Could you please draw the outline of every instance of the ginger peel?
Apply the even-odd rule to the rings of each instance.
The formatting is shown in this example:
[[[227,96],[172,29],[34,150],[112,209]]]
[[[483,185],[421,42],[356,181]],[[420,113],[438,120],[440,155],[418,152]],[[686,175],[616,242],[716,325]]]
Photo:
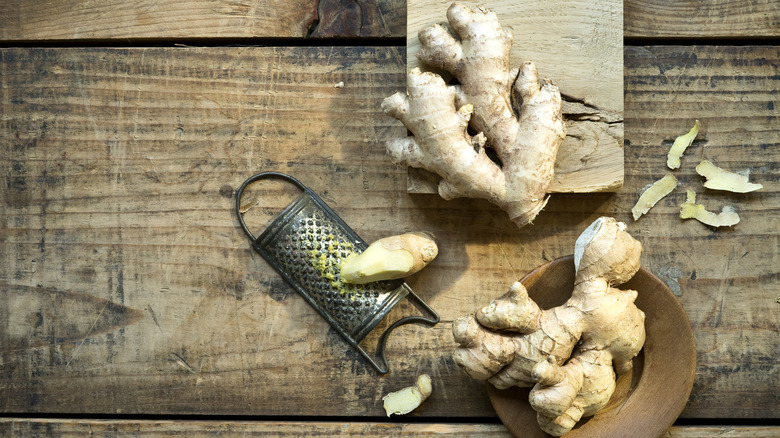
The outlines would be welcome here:
[[[633,358],[640,352],[645,340],[644,313],[633,304],[638,292],[612,287],[629,280],[640,268],[641,244],[627,233],[625,225],[610,218],[599,218],[582,233],[575,245],[575,282],[571,297],[561,306],[543,310],[531,299],[521,282],[514,283],[508,293],[474,313],[457,319],[453,325],[453,335],[458,346],[453,353],[453,359],[472,378],[488,381],[499,389],[515,386],[533,387],[529,399],[542,429],[552,435],[559,436],[569,431],[582,417],[591,416],[606,405],[615,389],[616,374],[631,371]]]
[[[639,219],[642,215],[646,213],[663,198],[674,190],[678,184],[678,179],[671,174],[666,174],[665,176],[648,187],[640,196],[636,204],[632,209],[632,214],[635,221]]]
[[[695,219],[702,223],[713,227],[730,226],[736,225],[740,220],[739,216],[735,209],[731,206],[723,206],[721,212],[715,213],[708,210],[702,205],[696,203],[696,193],[689,189],[687,192],[687,200],[681,205],[680,214],[680,218],[685,219]]]
[[[395,162],[430,171],[442,177],[437,191],[445,199],[464,197],[485,199],[501,207],[519,227],[530,223],[545,205],[558,149],[565,136],[565,129],[561,108],[561,97],[558,88],[547,80],[539,78],[534,64],[530,61],[512,70],[509,65],[509,53],[513,38],[512,31],[502,28],[494,12],[481,8],[473,9],[454,2],[447,11],[449,28],[436,24],[419,32],[421,48],[417,55],[423,63],[448,72],[458,79],[459,85],[447,85],[439,75],[414,69],[407,75],[407,93],[397,93],[385,99],[381,105],[385,113],[401,121],[414,136],[390,140],[387,145],[388,152]],[[494,162],[485,151],[486,146],[494,150],[500,163]],[[467,132],[468,127],[479,134],[472,136]]]
[[[679,169],[681,162],[680,160],[686,149],[690,146],[697,135],[700,127],[700,123],[697,119],[689,132],[676,138],[667,155],[667,166],[671,169]]]
[[[747,176],[727,171],[715,165],[708,160],[704,160],[696,166],[696,172],[700,175],[706,178],[706,182],[703,184],[705,188],[716,190],[721,190],[738,193],[748,193],[763,188],[762,184],[750,183]]]

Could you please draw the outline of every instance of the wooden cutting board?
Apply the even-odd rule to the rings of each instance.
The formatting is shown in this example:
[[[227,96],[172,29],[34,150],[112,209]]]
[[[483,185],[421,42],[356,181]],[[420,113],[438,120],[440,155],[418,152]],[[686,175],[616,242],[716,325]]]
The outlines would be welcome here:
[[[560,87],[564,100],[563,112],[567,120],[567,136],[559,151],[551,192],[610,192],[619,190],[623,183],[623,2],[616,0],[594,2],[571,0],[552,2],[541,0],[486,0],[481,2],[467,1],[461,2],[473,6],[484,6],[495,11],[504,27],[511,27],[513,31],[512,65],[518,65],[527,60],[533,60],[542,76],[549,78]],[[446,11],[452,0],[408,0],[407,5],[407,66],[409,70],[415,67],[427,68],[415,57],[420,45],[417,36],[420,30],[432,24],[446,22]],[[408,190],[413,193],[436,193],[438,176],[416,169],[409,169]]]

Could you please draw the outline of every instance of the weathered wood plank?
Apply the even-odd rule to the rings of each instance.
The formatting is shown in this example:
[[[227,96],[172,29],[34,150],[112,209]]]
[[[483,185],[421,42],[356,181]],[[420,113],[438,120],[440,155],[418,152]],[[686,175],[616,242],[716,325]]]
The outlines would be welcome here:
[[[502,424],[447,424],[443,423],[421,424],[385,423],[376,422],[350,423],[313,421],[309,422],[251,421],[178,421],[86,420],[42,420],[0,419],[0,434],[9,438],[24,437],[34,438],[41,437],[80,437],[90,434],[98,434],[106,438],[129,436],[143,437],[148,436],[184,436],[196,438],[203,437],[215,438],[224,437],[334,437],[423,437],[427,436],[446,437],[495,437],[508,438],[512,436]]]
[[[284,1],[274,0],[253,1],[243,0],[227,2],[172,1],[168,0],[151,2],[141,0],[123,1],[110,0],[97,2],[89,0],[64,3],[44,0],[11,0],[0,3],[0,40],[40,41],[45,40],[103,40],[237,38],[365,37],[405,36],[405,2],[398,0],[365,1],[359,0],[340,1],[332,0],[315,1],[309,0]]]
[[[23,437],[29,438],[46,437],[67,438],[98,434],[107,438],[129,436],[138,437],[153,436],[222,437],[296,437],[300,436],[381,437],[473,437],[511,437],[511,433],[501,424],[398,423],[364,422],[323,422],[319,421],[301,422],[259,421],[198,421],[194,420],[180,421],[163,420],[158,421],[114,420],[74,420],[5,418],[0,420],[0,433],[10,438]],[[673,426],[664,434],[662,438],[702,438],[715,436],[733,438],[774,438],[780,435],[780,427],[764,426],[725,426],[711,427],[689,426]]]
[[[729,417],[777,417],[778,411],[765,405],[775,405],[780,386],[777,352],[780,348],[780,304],[776,302],[780,280],[780,200],[779,189],[780,137],[777,130],[780,56],[778,47],[635,47],[626,49],[626,158],[627,166],[624,193],[617,201],[616,209],[626,212],[636,200],[643,187],[671,171],[665,165],[667,151],[676,136],[686,132],[697,118],[703,123],[700,133],[683,158],[681,168],[673,173],[681,181],[677,189],[631,226],[647,248],[643,263],[681,293],[681,300],[693,324],[698,350],[698,368],[691,398],[683,415],[712,418]],[[750,171],[750,178],[764,185],[761,191],[742,195],[706,190],[694,168],[704,158],[733,171]],[[742,221],[731,229],[715,230],[694,221],[679,220],[679,205],[685,201],[685,189],[693,189],[707,209],[718,211],[724,205],[734,205]]]
[[[406,28],[406,2],[402,0],[370,0],[318,0],[318,22],[310,36],[315,37],[404,37]]]
[[[563,112],[566,119],[567,136],[560,148],[555,166],[555,175],[549,189],[550,193],[595,192],[611,192],[620,190],[623,180],[623,14],[621,1],[593,2],[575,0],[566,2],[490,0],[461,2],[473,7],[484,6],[495,12],[503,27],[512,29],[514,37],[510,65],[517,66],[530,59],[535,62],[541,76],[548,78],[559,86],[565,101]],[[407,27],[407,69],[419,68],[430,70],[415,55],[420,50],[419,31],[434,24],[447,22],[446,11],[452,2],[448,0],[409,0]],[[409,193],[438,193],[439,178],[424,171],[409,169]]]
[[[132,39],[191,38],[304,37],[311,31],[312,36],[341,36],[404,37],[406,33],[406,2],[402,0],[385,0],[378,2],[324,0],[318,3],[304,0],[294,4],[279,1],[215,3],[160,1],[151,4],[139,0],[93,2],[86,0],[66,5],[44,0],[10,0],[0,3],[0,40]],[[625,37],[667,38],[688,37],[692,38],[777,36],[780,28],[780,12],[774,0],[750,0],[738,2],[723,0],[704,4],[672,2],[661,0],[652,2],[638,1],[625,2],[624,27]]]
[[[569,254],[580,231],[599,215],[614,215],[645,243],[644,265],[679,289],[697,338],[700,366],[685,417],[774,418],[777,392],[778,310],[778,142],[776,122],[778,51],[768,47],[651,47],[626,50],[627,180],[619,194],[555,195],[533,226],[518,230],[500,211],[481,201],[445,201],[432,196],[406,195],[405,170],[389,164],[381,143],[406,131],[400,124],[381,113],[380,100],[403,86],[404,56],[398,48],[229,48],[65,49],[5,49],[0,52],[0,308],[0,408],[3,412],[382,416],[381,396],[409,384],[422,371],[434,376],[434,394],[413,416],[462,418],[494,416],[482,385],[467,378],[451,360],[450,322],[502,293],[512,281],[546,260]],[[388,340],[391,373],[380,378],[251,250],[232,213],[234,190],[248,175],[263,169],[289,172],[314,189],[367,241],[406,230],[429,229],[440,238],[440,256],[427,269],[411,278],[409,284],[441,314],[442,323],[433,328],[401,326]],[[735,204],[744,220],[732,230],[715,230],[675,217],[684,193],[676,192],[634,224],[628,213],[642,187],[663,174],[667,145],[696,118],[702,121],[704,129],[677,173],[684,184],[697,188],[694,159],[706,157],[735,170],[749,168],[763,191],[737,196],[702,194],[702,201],[713,210],[726,201]],[[289,190],[274,186],[247,194],[262,203],[249,210],[256,226],[266,223],[288,202]],[[403,306],[393,316],[412,310]]]
[[[780,6],[776,0],[719,0],[703,2],[685,2],[665,0],[646,1],[642,0],[629,0],[624,3],[625,13],[625,37],[662,38],[737,38],[775,37],[780,36]]]

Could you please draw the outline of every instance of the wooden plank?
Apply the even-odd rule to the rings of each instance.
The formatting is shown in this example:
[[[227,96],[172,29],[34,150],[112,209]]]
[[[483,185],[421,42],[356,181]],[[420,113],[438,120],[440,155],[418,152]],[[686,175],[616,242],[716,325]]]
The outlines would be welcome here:
[[[678,189],[630,226],[648,248],[642,262],[679,292],[693,326],[698,350],[698,368],[692,394],[683,416],[714,418],[777,418],[776,399],[780,386],[777,352],[780,348],[780,304],[776,301],[780,284],[780,202],[779,189],[780,137],[777,131],[780,53],[778,47],[693,46],[689,47],[632,47],[626,49],[626,97],[627,167],[624,194],[617,202],[617,208],[625,212],[633,205],[643,187],[671,171],[665,165],[667,151],[676,136],[686,132],[697,118],[703,123],[700,133],[683,158],[681,168],[673,173],[681,181]],[[750,194],[738,195],[705,190],[694,168],[704,158],[733,171],[750,171],[751,179],[763,183],[764,189]],[[731,229],[715,230],[696,222],[679,220],[679,206],[685,199],[685,189],[693,189],[707,209],[719,211],[722,205],[734,205],[742,221]]]
[[[512,436],[502,424],[400,423],[367,422],[277,421],[203,421],[193,420],[175,421],[169,420],[147,421],[114,419],[110,420],[79,420],[0,418],[0,433],[9,437],[80,437],[95,433],[107,438],[130,436],[138,437],[153,436],[185,436],[194,438],[205,437],[297,437],[301,436],[380,437],[463,437],[508,437]],[[661,438],[701,438],[714,436],[733,438],[774,438],[780,435],[780,427],[774,426],[673,426]]]
[[[360,423],[346,422],[303,421],[299,422],[283,421],[147,421],[121,420],[42,420],[6,419],[0,418],[0,435],[12,437],[80,437],[90,434],[98,434],[106,438],[129,436],[139,437],[154,436],[184,436],[196,438],[243,437],[334,437],[419,437],[434,436],[444,438],[465,436],[507,438],[512,436],[502,424],[454,424],[438,423],[414,424],[371,422]]]
[[[120,1],[112,0],[97,2],[86,0],[65,3],[40,0],[9,0],[0,3],[0,40],[26,41],[104,40],[138,40],[225,38],[241,38],[372,37],[405,36],[405,3],[401,0],[361,1],[313,0],[279,1],[281,0],[215,2],[162,0],[151,2],[143,0]]]
[[[404,37],[406,33],[406,2],[402,0],[318,0],[318,22],[310,36],[314,37]]]
[[[483,386],[465,376],[451,360],[450,321],[483,305],[536,265],[571,253],[577,236],[596,216],[614,215],[646,245],[642,263],[678,290],[695,330],[700,364],[685,418],[776,418],[778,322],[778,154],[775,101],[780,60],[776,47],[646,47],[626,50],[627,176],[625,188],[619,194],[555,195],[533,226],[517,229],[502,212],[481,200],[444,201],[435,197],[406,194],[405,170],[389,164],[382,142],[406,132],[398,122],[381,114],[380,101],[404,84],[402,48],[302,48],[232,47],[228,48],[63,49],[5,49],[0,51],[0,188],[0,317],[0,412],[282,415],[382,417],[381,397],[427,371],[434,379],[434,395],[412,416],[462,419],[494,416]],[[389,375],[378,377],[251,248],[232,214],[234,190],[246,177],[260,170],[288,171],[314,189],[367,241],[406,230],[430,229],[440,240],[440,255],[428,268],[409,279],[409,284],[441,314],[442,322],[434,328],[402,326],[388,340]],[[713,209],[726,202],[735,204],[744,220],[734,230],[716,230],[675,217],[685,194],[677,191],[634,224],[628,214],[642,187],[665,173],[665,153],[673,137],[687,130],[694,117],[702,121],[704,129],[676,174],[687,186],[698,187],[692,158],[706,157],[735,170],[748,168],[765,189],[749,195],[702,195],[702,203]],[[247,193],[260,203],[250,210],[256,230],[273,218],[295,193],[280,185]],[[402,305],[390,318],[413,311]]]
[[[567,122],[567,136],[560,148],[550,193],[618,191],[623,184],[623,65],[622,42],[623,14],[621,1],[593,2],[574,0],[563,2],[493,0],[462,2],[474,6],[486,6],[496,13],[503,27],[511,28],[514,35],[510,64],[516,66],[528,60],[534,60],[542,76],[549,78],[559,87],[566,102],[563,109]],[[417,36],[420,30],[436,23],[446,23],[446,12],[451,0],[408,0],[407,27],[407,70],[418,67],[427,68],[415,57],[421,45]],[[439,178],[413,168],[409,174],[409,193],[436,193]]]
[[[361,1],[327,0],[316,2],[302,0],[295,4],[273,0],[258,2],[241,1],[222,3],[159,1],[151,3],[140,0],[92,2],[85,0],[63,4],[43,0],[8,0],[0,3],[0,40],[131,39],[192,38],[303,37],[309,34],[313,36],[339,36],[406,37],[406,2],[402,0]],[[672,2],[667,0],[652,1],[628,1],[624,3],[624,31],[626,37],[663,38],[711,38],[715,37],[746,38],[778,35],[780,27],[780,12],[774,0],[753,0],[737,2],[726,0],[712,1],[702,4]]]
[[[405,131],[396,121],[382,114],[379,103],[403,81],[403,54],[398,48],[316,48],[282,49],[249,47],[212,49],[8,49],[2,51],[2,137],[10,139],[0,154],[2,182],[0,309],[13,309],[1,317],[2,385],[7,389],[0,407],[5,412],[202,413],[292,415],[382,415],[381,395],[406,385],[419,366],[435,375],[456,373],[447,354],[428,356],[421,365],[419,352],[437,350],[438,339],[449,337],[446,323],[434,329],[403,327],[388,341],[392,375],[380,379],[251,248],[232,215],[233,191],[247,176],[262,170],[287,170],[315,189],[367,240],[404,230],[404,220],[419,214],[401,188],[404,180],[386,158],[381,142]],[[265,192],[264,203],[252,211],[260,225],[277,214],[288,201],[278,196],[284,187]],[[459,402],[463,387],[482,387],[457,373],[461,381],[440,393],[445,405]],[[492,415],[485,393],[480,391],[470,415]]]
[[[714,426],[710,427],[704,426],[677,426],[669,429],[661,438],[708,438],[713,437],[736,438],[766,438],[777,437],[780,433],[780,427],[776,426]]]
[[[740,1],[724,0],[716,0],[704,2],[682,2],[670,0],[629,0],[624,3],[625,15],[625,36],[647,38],[755,38],[780,36],[780,7],[776,0],[744,0]]]

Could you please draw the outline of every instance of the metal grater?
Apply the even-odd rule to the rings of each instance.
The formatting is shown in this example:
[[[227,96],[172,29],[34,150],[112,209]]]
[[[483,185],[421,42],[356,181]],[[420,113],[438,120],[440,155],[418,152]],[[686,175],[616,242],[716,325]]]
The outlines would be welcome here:
[[[419,298],[403,280],[384,281],[360,285],[344,284],[339,277],[339,265],[349,254],[362,252],[368,246],[329,206],[310,189],[291,176],[277,172],[262,172],[251,177],[243,183],[236,193],[236,213],[243,229],[252,241],[252,245],[285,280],[328,321],[331,326],[381,374],[387,373],[389,369],[384,349],[387,338],[392,330],[401,325],[414,322],[435,325],[439,320],[438,314]],[[277,178],[290,182],[302,190],[302,194],[279,214],[259,237],[255,237],[245,224],[240,207],[241,198],[245,188],[251,183],[266,178]],[[377,360],[368,354],[359,344],[393,308],[406,296],[430,316],[407,316],[392,323],[380,336],[376,352]]]

